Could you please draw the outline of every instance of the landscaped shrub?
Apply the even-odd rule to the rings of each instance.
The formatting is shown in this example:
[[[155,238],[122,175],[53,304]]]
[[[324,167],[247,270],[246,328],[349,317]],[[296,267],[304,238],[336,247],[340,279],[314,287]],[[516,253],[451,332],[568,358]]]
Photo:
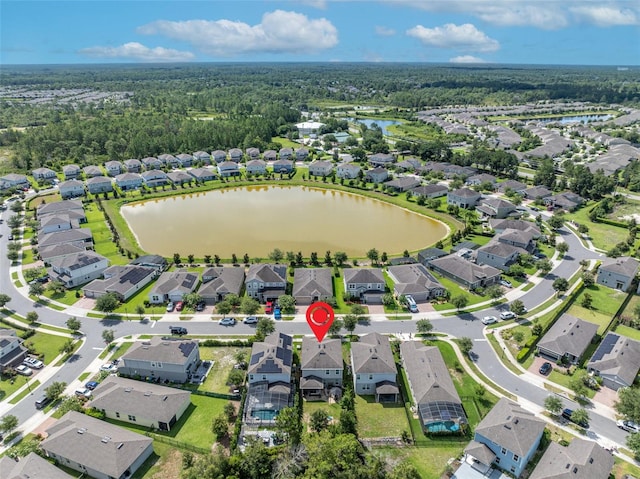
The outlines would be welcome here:
[[[518,353],[516,358],[518,362],[523,362],[526,358],[527,357],[530,350],[531,349],[527,347],[523,347]]]

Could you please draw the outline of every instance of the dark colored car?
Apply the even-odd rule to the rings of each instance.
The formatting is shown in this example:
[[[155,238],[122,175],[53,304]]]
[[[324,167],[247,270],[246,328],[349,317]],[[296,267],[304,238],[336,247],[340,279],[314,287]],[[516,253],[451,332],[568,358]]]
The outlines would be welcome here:
[[[543,375],[546,375],[550,373],[552,369],[552,364],[549,362],[544,362],[540,368],[539,369],[539,373]]]
[[[562,411],[562,416],[563,418],[575,423],[575,424],[586,429],[590,427],[589,426],[588,422],[576,422],[573,418],[572,420],[573,410],[567,408]]]
[[[204,311],[206,305],[204,305],[206,304],[201,302],[196,305],[195,309],[197,312],[201,312]]]
[[[90,390],[94,390],[99,384],[98,382],[94,381],[90,381],[85,384],[85,387]]]
[[[171,326],[170,329],[171,334],[180,335],[184,335],[188,334],[187,329],[183,327]]]

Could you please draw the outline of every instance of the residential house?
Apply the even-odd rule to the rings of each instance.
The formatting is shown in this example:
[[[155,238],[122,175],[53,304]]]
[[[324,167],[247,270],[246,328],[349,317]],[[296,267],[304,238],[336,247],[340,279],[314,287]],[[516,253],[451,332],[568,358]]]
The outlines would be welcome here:
[[[293,363],[292,337],[281,333],[272,333],[262,342],[253,342],[248,370],[248,388],[245,402],[244,423],[268,424],[273,422],[281,410],[292,405],[293,401],[293,387],[291,381],[291,375]]]
[[[213,180],[217,178],[217,174],[214,170],[207,168],[192,168],[186,172],[193,177],[198,183],[202,183]]]
[[[225,177],[236,176],[240,175],[240,171],[237,163],[233,161],[222,161],[217,166],[218,173],[221,177]]]
[[[175,171],[171,171],[166,174],[168,180],[175,185],[182,185],[185,183],[190,183],[195,178],[184,171],[177,170]]]
[[[476,427],[474,438],[465,449],[465,455],[473,457],[477,462],[478,466],[487,466],[495,465],[516,477],[520,477],[537,450],[545,429],[545,422],[513,402],[505,398],[501,398],[498,402]]]
[[[393,180],[384,183],[385,187],[392,190],[396,192],[405,192],[413,189],[417,187],[421,184],[420,180],[414,177],[410,176],[403,177],[399,177]]]
[[[161,256],[157,255],[144,255],[134,259],[129,263],[132,265],[149,267],[155,269],[159,274],[168,268],[168,263],[166,259]]]
[[[410,190],[413,196],[421,196],[425,198],[435,198],[444,196],[448,194],[448,189],[446,186],[438,184],[430,184],[418,186]]]
[[[4,189],[13,188],[26,188],[30,187],[30,183],[27,177],[21,174],[10,173],[6,175],[1,177],[0,178],[0,184],[5,184]]]
[[[498,282],[501,278],[501,270],[488,265],[481,265],[473,263],[456,254],[452,254],[444,257],[430,260],[429,267],[440,274],[453,280],[471,290],[479,288],[485,288]]]
[[[211,267],[204,270],[202,274],[202,283],[199,289],[198,293],[207,304],[214,304],[223,300],[226,295],[233,294],[240,296],[244,282],[245,274],[244,268],[228,267]]]
[[[227,158],[227,153],[224,151],[220,150],[216,150],[211,153],[211,156],[215,162],[216,163],[220,163],[226,160]]]
[[[602,378],[603,385],[616,391],[622,387],[631,387],[635,380],[640,369],[640,342],[612,332],[608,332],[589,361],[586,367],[589,372]]]
[[[113,191],[113,185],[111,179],[101,175],[87,179],[86,183],[88,191],[92,194],[96,194]]]
[[[67,214],[59,213],[61,214],[54,214],[46,215],[39,220],[39,233],[50,233],[56,231],[61,231],[75,228],[79,228],[79,223],[77,219],[73,219]]]
[[[277,152],[273,150],[266,150],[263,154],[263,159],[268,162],[272,162],[277,160]]]
[[[315,337],[305,336],[302,341],[301,360],[301,369],[300,388],[305,398],[310,399],[314,398],[323,399],[331,395],[334,388],[342,389],[343,379],[343,370],[342,347],[340,339],[325,339],[321,342],[317,341]],[[340,397],[340,393],[334,390],[333,397]]]
[[[549,208],[560,210],[573,211],[582,204],[585,200],[577,194],[567,191],[554,195],[548,196],[543,199],[543,203]]]
[[[484,183],[490,183],[493,187],[498,179],[494,176],[486,173],[481,173],[475,175],[469,176],[466,181],[465,184],[469,186],[476,186],[480,185]]]
[[[122,357],[119,366],[119,374],[126,377],[157,380],[158,381],[168,381],[176,383],[184,383],[188,381],[200,363],[198,341],[182,339],[154,336],[152,339],[134,343]]]
[[[428,267],[431,260],[443,257],[448,255],[449,253],[441,249],[437,248],[428,248],[421,250],[418,254],[418,262]]]
[[[148,170],[161,169],[163,165],[162,161],[155,157],[146,157],[141,160],[141,161],[147,171]]]
[[[115,265],[103,270],[103,279],[96,279],[83,287],[83,293],[86,297],[96,299],[106,294],[111,293],[116,295],[121,301],[125,301],[142,289],[155,278],[158,274],[157,270],[149,267],[130,265]]]
[[[169,183],[169,179],[167,175],[164,171],[160,170],[151,170],[140,173],[142,180],[146,187],[151,188],[167,185]]]
[[[536,248],[536,244],[534,240],[534,236],[535,232],[531,230],[526,230],[524,231],[507,228],[501,233],[493,238],[502,243],[517,247],[522,249],[529,253],[533,252]]]
[[[73,479],[74,476],[68,474],[34,452],[30,452],[29,454],[23,457],[16,456],[15,459],[6,455],[0,458],[0,479]]]
[[[279,150],[279,158],[282,159],[288,160],[292,159],[293,155],[293,149],[288,147],[284,147]]]
[[[75,164],[67,164],[69,165],[65,165],[62,167],[64,178],[65,180],[76,179],[80,176],[81,172],[81,170],[79,166]]]
[[[364,177],[366,182],[371,182],[375,184],[382,183],[389,178],[389,174],[388,170],[382,167],[377,167],[366,171]]]
[[[170,168],[176,168],[180,166],[180,163],[178,159],[174,156],[170,154],[163,154],[158,156],[158,160],[160,160],[161,161],[163,165],[165,165]]]
[[[598,329],[598,325],[579,319],[568,314],[563,314],[539,341],[536,347],[538,354],[557,362],[578,363],[588,347],[594,339]]]
[[[76,411],[70,411],[46,430],[47,437],[39,445],[49,458],[59,464],[96,479],[124,479],[132,476],[153,453],[153,439]]]
[[[46,247],[61,244],[71,244],[85,248],[85,249],[93,247],[92,231],[87,228],[75,228],[67,230],[41,234],[38,235],[38,248],[42,249]]]
[[[506,194],[509,190],[519,195],[524,196],[525,192],[528,187],[527,185],[519,181],[515,180],[507,180],[496,184],[496,189],[499,193]]]
[[[446,294],[446,290],[427,269],[423,264],[405,264],[404,265],[392,266],[388,267],[388,273],[394,284],[394,293],[397,297],[410,295],[416,302],[421,302],[430,300],[442,296]]]
[[[62,282],[66,288],[72,288],[89,282],[100,277],[109,265],[109,260],[105,257],[99,254],[89,250],[55,259],[50,262],[51,266],[48,270],[49,277],[53,280]]]
[[[296,161],[305,161],[309,156],[309,152],[307,148],[301,147],[300,148],[296,148],[295,153]]]
[[[280,159],[272,162],[273,173],[289,173],[293,171],[294,164],[292,160],[286,159]]]
[[[243,153],[241,149],[239,148],[231,148],[228,153],[229,155],[229,159],[237,163],[241,162],[243,158]]]
[[[410,158],[403,161],[399,162],[395,165],[395,170],[399,172],[415,171],[419,167],[423,164],[418,159],[414,158]]]
[[[246,173],[254,175],[264,175],[266,172],[266,168],[267,164],[264,160],[258,159],[254,159],[247,162],[246,167]]]
[[[260,149],[255,147],[250,147],[245,150],[248,157],[253,160],[261,158],[260,157]]]
[[[56,179],[57,179],[57,175],[55,171],[49,168],[43,167],[32,170],[32,176],[38,183],[43,182],[51,182]]]
[[[343,275],[345,294],[352,298],[360,299],[363,302],[369,304],[381,304],[386,285],[381,268],[353,268],[343,270]]]
[[[119,161],[118,161],[112,160],[114,161],[109,161],[104,164],[105,168],[107,172],[108,176],[114,177],[124,172],[124,168],[123,164]]]
[[[382,167],[389,168],[392,164],[396,162],[396,158],[391,154],[379,153],[368,156],[368,163],[374,167]]]
[[[459,208],[470,209],[475,207],[478,203],[481,197],[481,194],[471,189],[467,188],[460,188],[453,191],[449,191],[447,194],[447,204],[458,206]]]
[[[123,164],[126,169],[127,172],[134,173],[139,173],[143,170],[143,165],[141,161],[137,159],[128,159],[123,161]]]
[[[44,262],[45,266],[50,266],[51,262],[52,261],[57,258],[61,258],[72,254],[80,252],[85,251],[85,248],[71,244],[63,243],[59,243],[51,246],[39,248],[38,255],[43,262]]]
[[[537,239],[541,236],[540,228],[535,223],[517,219],[490,219],[489,222],[490,227],[494,230],[496,234],[500,234],[509,229],[528,232],[532,234],[532,239]]]
[[[614,465],[614,456],[594,441],[580,438],[573,438],[570,444],[566,447],[556,442],[551,442],[529,477],[531,479],[609,479]]]
[[[198,164],[207,165],[211,164],[211,156],[209,153],[202,151],[198,151],[194,153],[193,154],[194,162]]]
[[[25,358],[28,352],[27,348],[23,346],[23,340],[19,338],[14,330],[5,328],[0,328],[0,373],[4,373],[5,369],[9,368],[13,368],[21,364]]]
[[[183,168],[190,167],[194,161],[194,157],[192,155],[184,153],[182,153],[176,156],[177,161],[178,159],[179,166]]]
[[[151,290],[148,294],[150,303],[155,304],[160,304],[171,301],[174,302],[183,300],[184,295],[192,293],[196,290],[200,279],[196,273],[181,271],[174,271],[172,272],[166,272],[162,273]]]
[[[352,343],[350,355],[355,394],[360,395],[375,395],[375,402],[397,402],[399,397],[399,389],[397,383],[397,371],[393,355],[388,337],[374,332],[362,336],[359,342]]]
[[[524,197],[531,200],[543,199],[552,195],[552,191],[547,188],[543,186],[535,186],[528,188],[524,191]]]
[[[307,121],[300,123],[296,124],[296,126],[298,133],[301,138],[307,136],[311,136],[315,138],[316,136],[325,125],[325,124],[319,122],[313,121]]]
[[[597,273],[596,282],[604,286],[626,292],[630,291],[631,288],[640,268],[640,262],[634,258],[628,257],[619,257],[617,258],[607,258],[603,259]],[[637,292],[640,293],[640,284]]]
[[[488,265],[503,271],[508,271],[511,265],[515,264],[521,254],[527,254],[526,250],[498,241],[492,240],[484,246],[479,248],[476,252],[476,263],[480,265]]]
[[[138,189],[143,185],[143,179],[141,175],[136,173],[123,173],[116,176],[115,179],[115,183],[118,188],[123,191]]]
[[[309,175],[314,176],[319,176],[323,177],[330,176],[333,170],[333,166],[332,162],[328,161],[317,160],[309,164]]]
[[[58,185],[58,189],[62,199],[69,199],[74,198],[85,195],[84,185],[81,181],[77,180],[67,180],[62,182]]]
[[[509,201],[498,198],[488,198],[482,200],[476,208],[476,211],[480,212],[483,218],[494,218],[503,219],[509,216],[519,215],[516,211],[516,206]]]
[[[92,394],[92,399],[86,406],[104,413],[106,418],[133,424],[153,430],[170,431],[190,405],[191,391],[120,377],[109,376],[99,384]]]
[[[68,214],[71,219],[74,219],[81,223],[87,222],[82,200],[63,200],[63,201],[41,204],[37,206],[37,218],[40,219],[48,215]]]
[[[297,268],[294,273],[293,290],[292,294],[298,305],[308,305],[318,301],[324,301],[328,300],[334,296],[332,277],[332,270],[329,268]]]
[[[417,341],[405,341],[400,344],[400,351],[403,365],[415,407],[422,427],[425,433],[438,434],[449,434],[454,433],[463,434],[468,422],[461,400],[456,390],[444,360],[438,348],[434,346],[427,346]]]
[[[361,169],[359,165],[352,163],[342,163],[338,165],[337,164],[336,173],[337,178],[352,179],[357,179]]]
[[[286,292],[286,266],[279,264],[251,264],[247,273],[245,282],[246,292],[248,296],[261,302],[275,300]]]

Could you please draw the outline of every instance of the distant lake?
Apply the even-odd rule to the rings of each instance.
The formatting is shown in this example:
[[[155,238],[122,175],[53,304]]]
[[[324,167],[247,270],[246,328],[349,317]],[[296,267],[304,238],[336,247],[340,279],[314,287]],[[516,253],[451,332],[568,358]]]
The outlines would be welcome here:
[[[201,257],[208,254],[229,258],[234,253],[240,258],[246,253],[252,258],[266,258],[274,248],[302,253],[306,257],[316,251],[321,259],[327,251],[344,251],[351,257],[365,257],[368,249],[375,248],[381,253],[400,254],[406,249],[412,251],[426,247],[447,236],[448,227],[441,222],[371,198],[335,190],[293,186],[266,186],[241,187],[155,199],[123,206],[121,212],[138,241],[142,249],[149,253],[170,257],[177,252],[184,256],[191,254]]]
[[[395,120],[385,120],[367,119],[363,119],[347,118],[347,121],[361,123],[366,125],[369,129],[373,124],[377,124],[381,129],[384,135],[391,135],[391,133],[385,128],[389,126],[399,124],[402,122]]]
[[[559,123],[563,124],[580,122],[581,123],[586,123],[600,121],[606,121],[613,118],[613,115],[607,114],[600,115],[586,115],[566,116],[562,116],[550,118],[535,119],[523,120],[524,121],[533,121],[543,123]]]

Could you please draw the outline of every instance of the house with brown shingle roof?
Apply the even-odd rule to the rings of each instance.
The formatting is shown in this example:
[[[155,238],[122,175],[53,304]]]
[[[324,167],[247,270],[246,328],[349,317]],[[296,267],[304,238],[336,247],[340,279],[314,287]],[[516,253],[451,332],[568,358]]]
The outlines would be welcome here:
[[[551,443],[529,477],[531,479],[609,479],[614,463],[614,456],[595,442],[580,438],[574,438],[570,444],[566,447],[554,442]]]
[[[292,294],[298,305],[308,305],[318,301],[326,301],[334,296],[332,277],[332,272],[330,268],[296,268],[294,274],[293,289]]]
[[[553,325],[541,339],[536,346],[538,354],[546,357],[558,362],[564,359],[571,363],[577,363],[593,340],[598,330],[598,325],[579,319],[568,314],[563,314]]]
[[[302,343],[301,358],[301,371],[300,388],[306,398],[312,397],[321,398],[328,396],[332,388],[337,387],[342,388],[343,369],[342,348],[340,339],[325,339],[321,342],[318,342],[315,337],[305,336]]]

